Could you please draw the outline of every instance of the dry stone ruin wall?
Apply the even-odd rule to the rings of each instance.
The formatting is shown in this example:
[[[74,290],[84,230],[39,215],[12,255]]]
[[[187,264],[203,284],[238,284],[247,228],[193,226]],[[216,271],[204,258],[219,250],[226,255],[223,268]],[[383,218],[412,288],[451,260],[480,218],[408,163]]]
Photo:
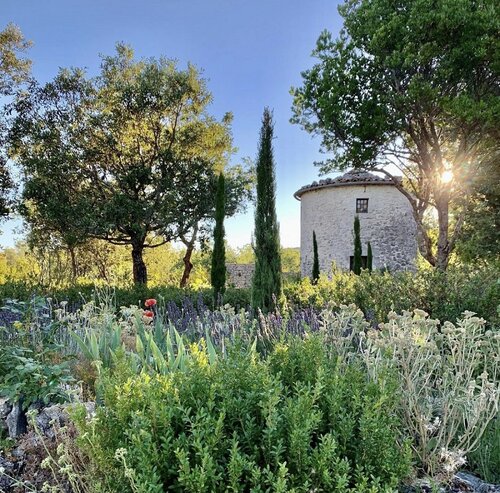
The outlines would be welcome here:
[[[227,263],[226,266],[227,276],[226,285],[231,287],[240,288],[249,288],[252,284],[252,279],[255,267],[254,268],[254,264],[245,264]]]

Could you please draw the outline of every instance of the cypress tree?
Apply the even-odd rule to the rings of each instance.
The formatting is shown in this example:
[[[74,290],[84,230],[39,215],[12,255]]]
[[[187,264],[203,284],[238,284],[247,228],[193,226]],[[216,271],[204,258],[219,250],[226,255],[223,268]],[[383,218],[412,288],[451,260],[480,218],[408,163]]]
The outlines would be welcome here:
[[[353,268],[353,272],[358,275],[361,273],[362,259],[362,247],[360,235],[360,224],[359,217],[355,215],[354,224],[354,247]]]
[[[373,256],[372,251],[371,244],[369,241],[367,244],[367,268],[369,272],[372,272],[373,262]]]
[[[316,236],[315,231],[313,231],[313,259],[312,280],[313,284],[317,284],[320,274],[319,263],[318,248]]]
[[[274,130],[271,111],[267,107],[264,110],[260,135],[257,161],[256,166],[257,182],[256,186],[257,192],[257,200],[255,214],[254,248],[255,252],[255,268],[252,285],[252,306],[266,312],[275,308],[275,301],[281,298],[282,290],[279,226],[277,220],[275,200],[276,191],[275,168],[272,142]]]
[[[217,305],[225,289],[226,274],[225,255],[225,247],[224,238],[225,234],[224,227],[225,205],[225,179],[223,173],[220,173],[218,180],[216,195],[215,214],[214,245],[212,254],[211,275],[211,284],[213,288],[215,305]]]

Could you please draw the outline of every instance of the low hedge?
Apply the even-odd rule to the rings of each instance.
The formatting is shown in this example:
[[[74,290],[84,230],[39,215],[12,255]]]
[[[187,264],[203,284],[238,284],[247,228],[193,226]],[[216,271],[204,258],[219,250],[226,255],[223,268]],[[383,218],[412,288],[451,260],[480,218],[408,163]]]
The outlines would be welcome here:
[[[478,267],[452,266],[445,273],[432,270],[420,270],[416,272],[402,272],[396,273],[363,271],[360,276],[347,272],[336,272],[330,279],[323,275],[315,286],[308,278],[293,282],[285,282],[284,290],[289,308],[314,308],[320,310],[327,306],[336,306],[353,303],[362,309],[366,316],[375,323],[383,322],[391,310],[400,311],[418,308],[424,310],[436,319],[453,321],[461,317],[464,311],[472,311],[486,319],[490,327],[500,327],[500,264],[492,263]],[[70,306],[78,306],[108,291],[114,295],[116,307],[142,304],[146,298],[155,298],[181,306],[187,297],[197,304],[201,301],[208,308],[213,308],[213,292],[209,287],[196,290],[178,288],[174,286],[132,286],[128,288],[97,288],[92,285],[79,285],[63,289],[49,290],[19,282],[12,281],[0,285],[0,302],[10,299],[28,300],[35,295],[50,297],[56,302],[67,301]],[[237,308],[247,308],[251,302],[251,289],[227,288],[222,302]]]

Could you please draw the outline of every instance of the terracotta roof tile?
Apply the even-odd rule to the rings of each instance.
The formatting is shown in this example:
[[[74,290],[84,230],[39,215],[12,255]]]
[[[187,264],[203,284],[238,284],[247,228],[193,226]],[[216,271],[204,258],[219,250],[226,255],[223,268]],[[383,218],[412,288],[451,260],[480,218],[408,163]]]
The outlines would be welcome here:
[[[366,184],[375,185],[395,185],[392,179],[388,177],[382,177],[363,170],[356,170],[352,169],[343,175],[333,178],[329,178],[316,181],[308,185],[302,187],[293,195],[297,200],[306,192],[322,188],[355,185],[362,185]],[[401,179],[398,176],[397,179]]]

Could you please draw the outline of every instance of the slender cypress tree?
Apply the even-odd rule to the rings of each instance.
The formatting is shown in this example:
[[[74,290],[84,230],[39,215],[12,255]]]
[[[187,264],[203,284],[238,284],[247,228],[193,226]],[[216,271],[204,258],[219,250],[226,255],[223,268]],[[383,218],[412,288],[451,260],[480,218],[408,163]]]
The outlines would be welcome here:
[[[257,178],[257,200],[255,214],[255,230],[254,234],[255,242],[254,247],[256,260],[252,286],[252,304],[254,308],[259,308],[266,313],[275,308],[275,300],[280,299],[282,292],[282,285],[279,228],[277,220],[275,200],[276,191],[275,168],[272,142],[274,130],[271,111],[265,107],[263,115],[256,168]]]
[[[313,231],[313,261],[312,276],[312,280],[313,284],[317,284],[320,274],[319,262],[318,249],[317,241],[315,231]]]
[[[358,275],[361,273],[362,259],[362,247],[360,235],[360,224],[359,217],[355,215],[354,224],[354,247],[353,268],[353,272]]]
[[[372,272],[373,264],[373,257],[371,244],[369,241],[367,244],[367,268],[369,272]]]
[[[214,237],[214,244],[212,256],[211,275],[211,284],[213,288],[215,304],[217,305],[225,290],[226,275],[225,254],[225,245],[224,241],[225,233],[224,228],[225,206],[225,179],[223,173],[220,173],[218,180],[216,195],[215,220]]]

